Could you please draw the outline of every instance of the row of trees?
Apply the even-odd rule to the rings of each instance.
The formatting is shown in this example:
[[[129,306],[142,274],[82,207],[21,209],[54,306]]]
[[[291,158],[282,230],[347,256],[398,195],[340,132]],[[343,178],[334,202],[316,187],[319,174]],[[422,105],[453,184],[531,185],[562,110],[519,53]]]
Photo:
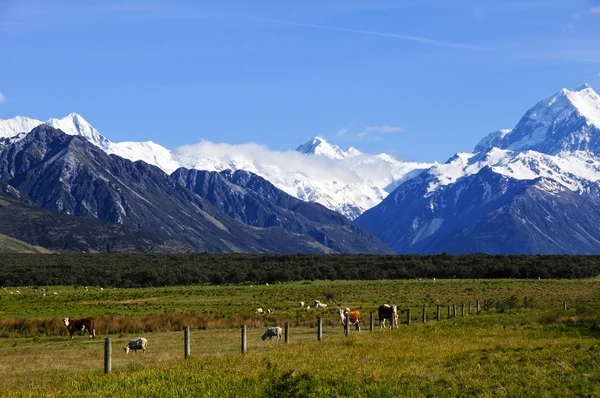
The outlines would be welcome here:
[[[454,256],[445,253],[438,255],[318,255],[297,254],[293,255],[263,254],[217,254],[202,253],[198,254],[11,254],[0,255],[0,286],[48,285],[94,285],[120,287],[166,286],[210,283],[214,284],[245,283],[267,283],[303,280],[363,280],[386,279],[438,278],[580,278],[600,275],[600,256],[536,255],[496,255],[474,254]]]

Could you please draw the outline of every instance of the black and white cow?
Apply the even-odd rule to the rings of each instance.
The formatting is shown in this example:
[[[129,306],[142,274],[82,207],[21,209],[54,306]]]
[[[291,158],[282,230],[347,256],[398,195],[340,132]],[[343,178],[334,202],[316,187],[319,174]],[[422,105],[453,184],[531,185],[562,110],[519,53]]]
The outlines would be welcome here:
[[[398,326],[398,315],[397,306],[395,305],[392,306],[388,304],[383,304],[378,308],[379,322],[380,328],[385,328],[385,320],[389,320],[390,324],[390,328],[394,328],[394,325]]]

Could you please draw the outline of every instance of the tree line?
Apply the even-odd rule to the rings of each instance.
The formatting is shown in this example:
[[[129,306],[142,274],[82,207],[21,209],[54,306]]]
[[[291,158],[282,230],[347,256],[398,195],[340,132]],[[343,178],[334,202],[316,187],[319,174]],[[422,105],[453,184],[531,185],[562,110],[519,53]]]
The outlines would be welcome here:
[[[144,287],[201,284],[233,284],[246,283],[253,284],[309,280],[363,280],[429,278],[582,278],[600,275],[600,256],[568,255],[488,255],[484,254],[450,255],[444,253],[436,255],[373,255],[351,254],[321,255],[299,254],[228,254],[198,253],[190,254],[0,254],[0,286],[21,286],[76,285],[126,287]]]

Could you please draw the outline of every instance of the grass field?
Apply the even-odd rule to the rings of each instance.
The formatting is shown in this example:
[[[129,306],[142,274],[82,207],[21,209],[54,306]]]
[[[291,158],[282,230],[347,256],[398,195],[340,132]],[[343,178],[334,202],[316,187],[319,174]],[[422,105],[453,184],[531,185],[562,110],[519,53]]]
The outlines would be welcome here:
[[[580,280],[496,280],[324,281],[252,286],[199,286],[139,289],[113,289],[58,287],[42,293],[43,287],[4,288],[0,293],[0,387],[3,395],[81,395],[87,390],[93,396],[380,396],[600,396],[600,278]],[[385,302],[397,304],[401,310],[412,308],[412,325],[401,324],[398,330],[368,330],[368,314]],[[98,338],[94,343],[79,335],[72,344],[60,323],[61,317],[95,316],[98,326]],[[357,309],[363,313],[363,331],[346,338],[334,315],[338,307]],[[286,321],[291,322],[290,345],[259,340],[265,325],[281,325]],[[474,313],[476,299],[486,306],[483,313],[447,318],[447,305],[471,302]],[[145,336],[149,342],[148,352],[125,355],[122,349],[130,337]],[[103,337],[113,339],[113,373],[103,376]],[[192,358],[184,361],[182,325],[192,326]],[[240,324],[249,325],[248,354],[240,355]],[[316,299],[329,304],[327,310],[300,310],[299,301],[311,304]],[[318,315],[326,318],[323,342],[317,342],[315,324]],[[276,309],[273,315],[261,316],[254,313],[258,307]],[[442,322],[435,321],[435,306],[442,305]],[[422,306],[427,308],[428,323],[420,322]],[[407,320],[405,311],[400,316],[401,322]]]

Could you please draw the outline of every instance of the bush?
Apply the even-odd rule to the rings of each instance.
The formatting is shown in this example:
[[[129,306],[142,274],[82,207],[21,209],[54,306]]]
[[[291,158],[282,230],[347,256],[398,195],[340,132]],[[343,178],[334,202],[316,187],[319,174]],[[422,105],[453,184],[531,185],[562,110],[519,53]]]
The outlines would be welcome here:
[[[553,324],[557,322],[560,318],[560,314],[557,312],[551,312],[542,315],[537,318],[537,322],[543,325]]]

